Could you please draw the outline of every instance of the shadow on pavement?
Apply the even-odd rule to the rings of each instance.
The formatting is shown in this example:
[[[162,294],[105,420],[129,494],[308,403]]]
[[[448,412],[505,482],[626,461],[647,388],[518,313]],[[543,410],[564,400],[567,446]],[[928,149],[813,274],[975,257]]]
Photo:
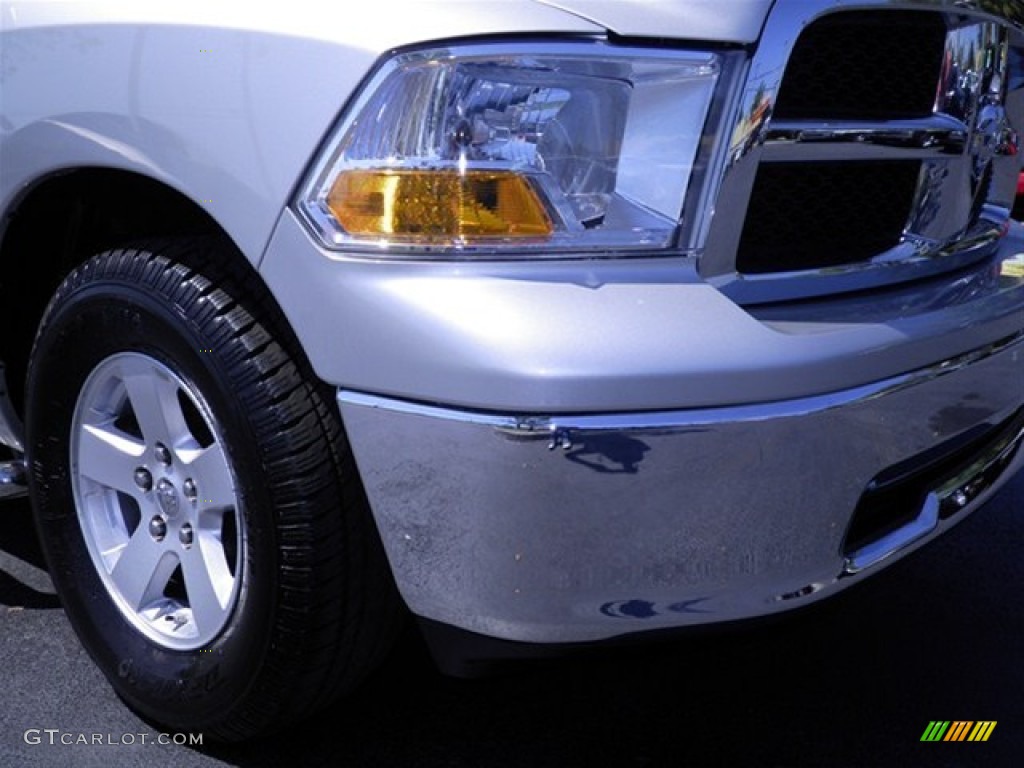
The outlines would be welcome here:
[[[47,583],[44,560],[37,541],[28,503],[23,499],[0,502],[0,605],[16,608],[37,609],[51,609],[60,608],[59,600]]]

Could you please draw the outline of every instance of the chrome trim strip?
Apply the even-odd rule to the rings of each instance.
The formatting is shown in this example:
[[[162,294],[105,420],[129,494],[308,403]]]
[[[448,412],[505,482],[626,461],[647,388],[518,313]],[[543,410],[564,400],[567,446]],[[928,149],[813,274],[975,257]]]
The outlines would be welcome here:
[[[936,528],[939,520],[939,500],[934,493],[929,493],[917,518],[902,527],[850,554],[844,567],[844,574],[853,575],[879,563],[897,553]]]
[[[852,263],[821,270],[808,270],[741,275],[738,279],[716,278],[713,282],[724,294],[737,303],[748,305],[777,302],[780,297],[772,294],[773,287],[781,285],[799,294],[800,299],[811,299],[836,293],[836,279],[844,280],[844,290],[853,291],[873,287],[872,274],[878,275],[879,267],[884,267],[885,286],[891,286],[930,276],[937,276],[976,264],[991,254],[998,246],[1004,226],[998,223],[999,211],[986,207],[979,222],[973,230],[958,241],[937,251],[935,240],[908,234],[903,242],[868,261]]]
[[[1021,424],[1015,431],[1009,432],[982,452],[972,464],[942,484],[935,492],[939,505],[940,517],[948,518],[975,500],[993,486],[1000,476],[1012,462],[1024,443],[1024,422],[1018,414],[1017,421]]]
[[[1012,336],[973,351],[897,377],[839,392],[779,402],[687,410],[589,415],[507,415],[457,409],[400,400],[342,389],[336,394],[339,405],[355,405],[400,413],[494,428],[511,439],[541,439],[549,441],[549,448],[572,448],[574,432],[661,430],[723,423],[751,423],[823,412],[891,394],[956,372],[1015,347],[1024,348],[1024,330]]]

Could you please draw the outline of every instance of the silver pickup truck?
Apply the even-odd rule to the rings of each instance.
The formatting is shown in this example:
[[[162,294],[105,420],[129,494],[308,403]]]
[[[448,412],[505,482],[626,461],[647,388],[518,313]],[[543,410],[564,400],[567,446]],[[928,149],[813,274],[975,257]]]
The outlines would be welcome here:
[[[782,612],[836,593],[928,542],[981,506],[1024,462],[1024,229],[1011,221],[1024,127],[1024,10],[1017,0],[535,0],[342,3],[5,2],[0,9],[0,298],[7,319],[1,339],[0,490],[28,494],[52,577],[77,635],[120,695],[143,714],[169,727],[238,740],[304,716],[353,687],[385,654],[404,616],[414,615],[447,666],[469,672],[476,661]]]

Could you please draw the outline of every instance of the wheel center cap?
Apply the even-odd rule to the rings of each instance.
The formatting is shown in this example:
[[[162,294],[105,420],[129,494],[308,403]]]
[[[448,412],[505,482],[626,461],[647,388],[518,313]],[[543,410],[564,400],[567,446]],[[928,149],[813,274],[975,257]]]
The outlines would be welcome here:
[[[180,503],[177,491],[171,482],[165,478],[160,480],[156,489],[156,498],[157,504],[161,512],[165,517],[171,518],[177,515],[180,508]]]

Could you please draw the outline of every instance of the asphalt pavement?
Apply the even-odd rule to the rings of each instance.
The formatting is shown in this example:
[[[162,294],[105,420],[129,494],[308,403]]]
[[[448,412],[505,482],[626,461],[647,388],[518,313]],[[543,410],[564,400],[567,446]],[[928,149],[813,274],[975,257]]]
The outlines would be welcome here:
[[[450,680],[436,673],[414,631],[409,631],[388,663],[352,697],[298,727],[242,746],[160,744],[160,731],[137,718],[119,700],[79,646],[53,594],[32,533],[27,505],[22,501],[0,504],[0,766],[77,766],[306,766],[444,768],[503,766],[522,768],[734,766],[996,766],[1018,766],[1024,751],[1024,613],[1020,594],[1024,577],[1024,473],[981,510],[937,542],[834,599],[779,620],[675,640],[668,644],[589,658],[513,666],[504,676],[477,681]],[[996,721],[987,743],[920,741],[932,721]]]

